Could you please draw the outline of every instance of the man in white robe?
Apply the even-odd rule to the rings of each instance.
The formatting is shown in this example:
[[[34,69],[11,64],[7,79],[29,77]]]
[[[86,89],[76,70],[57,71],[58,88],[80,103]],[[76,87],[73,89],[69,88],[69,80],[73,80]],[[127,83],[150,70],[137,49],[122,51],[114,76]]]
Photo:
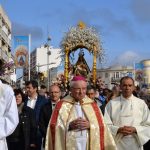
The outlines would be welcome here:
[[[12,134],[16,127],[19,121],[18,118],[18,112],[15,97],[12,88],[8,85],[2,83],[0,79],[0,150],[7,150],[7,148],[6,137],[11,134]]]
[[[122,91],[122,95],[114,99],[109,101],[109,102],[106,106],[107,113],[104,115],[106,123],[108,124],[114,137],[118,150],[141,150],[143,149],[143,145],[150,139],[150,113],[148,108],[145,102],[142,100],[134,96],[133,95],[132,93],[134,89],[134,80],[130,77],[125,76],[127,77],[123,77],[120,81],[120,87]]]

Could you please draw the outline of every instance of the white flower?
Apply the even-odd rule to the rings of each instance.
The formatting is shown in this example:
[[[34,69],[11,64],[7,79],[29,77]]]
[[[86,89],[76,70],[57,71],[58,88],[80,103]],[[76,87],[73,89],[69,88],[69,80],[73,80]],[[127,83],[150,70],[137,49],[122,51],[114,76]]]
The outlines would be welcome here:
[[[63,53],[65,53],[65,50],[66,46],[69,46],[69,50],[73,51],[71,50],[73,49],[80,44],[81,44],[87,48],[92,54],[94,50],[93,47],[96,46],[97,56],[98,56],[100,60],[102,60],[104,56],[104,53],[102,48],[100,39],[98,34],[97,34],[95,29],[94,28],[90,28],[84,27],[86,28],[81,29],[77,27],[74,27],[70,28],[69,32],[65,33],[65,35],[61,43],[61,46],[63,50]]]

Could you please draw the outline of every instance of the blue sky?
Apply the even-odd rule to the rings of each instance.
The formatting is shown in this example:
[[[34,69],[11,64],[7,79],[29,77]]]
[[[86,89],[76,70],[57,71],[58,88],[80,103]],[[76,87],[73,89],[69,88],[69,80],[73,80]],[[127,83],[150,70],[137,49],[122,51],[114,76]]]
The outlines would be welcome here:
[[[51,42],[51,46],[58,48],[63,37],[64,33],[68,31],[70,27],[77,25],[81,19],[87,26],[91,26],[95,28],[99,34],[102,42],[102,45],[106,55],[104,63],[101,65],[108,66],[114,64],[122,64],[127,65],[137,61],[150,58],[150,20],[150,0],[50,0],[0,0],[0,3],[5,10],[10,19],[12,23],[12,36],[17,35],[32,34],[32,49],[36,48],[45,43],[48,33],[48,31],[52,39]],[[92,58],[88,54],[86,58],[89,62]]]

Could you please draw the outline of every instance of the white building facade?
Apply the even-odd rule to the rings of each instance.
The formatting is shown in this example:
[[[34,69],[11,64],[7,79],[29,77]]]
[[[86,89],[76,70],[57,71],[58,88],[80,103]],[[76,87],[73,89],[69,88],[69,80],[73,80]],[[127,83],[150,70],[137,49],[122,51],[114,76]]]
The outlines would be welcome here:
[[[146,84],[149,91],[150,93],[150,59],[145,59],[147,60],[142,60],[141,62],[143,65],[143,77],[144,81],[143,79],[144,84]]]
[[[97,77],[101,77],[103,81],[104,81],[106,86],[110,89],[115,85],[113,84],[119,84],[120,80],[123,76],[130,76],[134,78],[134,67],[132,66],[121,66],[117,65],[119,66],[113,66],[103,69],[105,68],[97,69]]]
[[[32,52],[31,53],[31,57],[30,55],[31,60],[30,61],[30,65],[31,69],[37,68],[36,69],[36,71],[44,72],[42,71],[47,71],[47,66],[49,62],[49,70],[51,68],[59,67],[58,66],[60,65],[61,61],[61,49],[57,48],[50,47],[49,49],[50,53],[49,57],[49,61],[48,63],[47,60],[47,56],[48,58],[47,52],[47,48],[46,48],[43,46],[39,47],[41,48],[37,48]],[[39,66],[39,70],[38,70],[38,66]]]
[[[38,48],[37,48],[33,51],[31,52],[30,59],[31,78],[32,80],[32,72],[34,72],[35,74],[35,72],[39,73],[39,72],[43,73],[45,77],[47,77],[48,71],[49,69],[49,75],[50,81],[49,79],[50,83],[51,83],[54,77],[56,78],[57,74],[56,68],[60,65],[61,65],[62,58],[61,57],[61,49],[59,48],[55,48],[51,47],[51,46],[47,48],[47,47],[42,46]],[[48,50],[50,52],[49,55],[47,54]],[[55,71],[55,76],[54,74]]]
[[[8,63],[13,60],[11,52],[11,22],[1,5],[0,6],[0,59],[4,64]],[[5,75],[1,76],[0,78],[4,81],[5,81],[10,84],[11,84],[12,80],[10,75],[14,70],[14,68],[6,68],[5,71]]]

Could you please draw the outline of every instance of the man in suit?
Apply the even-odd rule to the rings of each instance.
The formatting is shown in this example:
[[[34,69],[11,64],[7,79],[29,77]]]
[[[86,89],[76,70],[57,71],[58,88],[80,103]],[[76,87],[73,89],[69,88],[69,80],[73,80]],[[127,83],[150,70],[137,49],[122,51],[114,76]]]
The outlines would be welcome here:
[[[47,103],[43,106],[42,107],[40,112],[39,123],[40,130],[42,134],[43,139],[44,137],[43,144],[43,148],[45,145],[45,141],[48,124],[52,113],[53,108],[54,109],[57,102],[60,101],[61,93],[60,89],[58,85],[53,85],[51,86],[50,87],[50,92],[49,90],[50,96],[50,98],[48,103]]]
[[[27,82],[26,82],[25,86],[26,85],[27,98],[26,96],[25,101],[25,105],[33,109],[35,113],[37,125],[39,125],[39,117],[40,111],[42,106],[48,102],[46,98],[45,97],[38,94],[38,83],[36,81],[32,80]],[[37,150],[41,150],[42,140],[42,136],[40,132],[39,128],[38,126],[37,141]]]
[[[86,91],[87,96],[95,101],[101,110],[101,111],[104,116],[105,105],[103,105],[101,101],[100,102],[99,98],[96,97],[96,89],[92,86],[88,86],[87,89],[87,93]]]

